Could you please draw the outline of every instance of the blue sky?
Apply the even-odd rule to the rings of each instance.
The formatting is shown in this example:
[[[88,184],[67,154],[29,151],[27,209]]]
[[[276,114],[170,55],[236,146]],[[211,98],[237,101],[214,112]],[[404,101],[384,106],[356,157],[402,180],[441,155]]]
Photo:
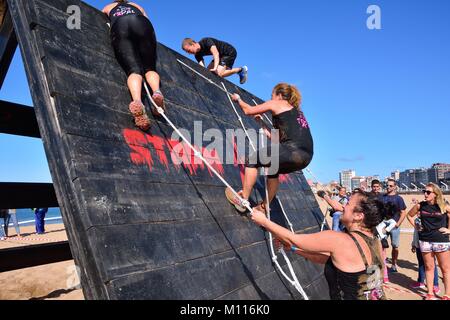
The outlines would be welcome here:
[[[309,169],[323,182],[338,179],[338,171],[350,168],[355,169],[359,175],[389,175],[391,171],[431,165],[436,162],[450,162],[450,132],[448,124],[450,117],[450,18],[450,0],[343,1],[319,0],[313,1],[289,0],[281,2],[257,1],[228,1],[216,9],[211,1],[161,1],[140,1],[150,16],[160,42],[180,52],[180,41],[187,36],[199,39],[205,36],[212,36],[232,43],[238,50],[236,65],[249,65],[249,82],[243,87],[264,99],[268,99],[273,86],[281,81],[296,84],[304,96],[303,108],[312,128],[315,141],[315,157]],[[3,150],[0,162],[0,181],[51,181],[42,144],[38,139],[21,138],[0,134],[0,144]],[[0,99],[32,105],[20,54],[16,54],[4,86],[0,92]],[[366,27],[367,9],[373,3],[381,8],[382,30],[370,30]],[[86,1],[100,10],[108,1]]]

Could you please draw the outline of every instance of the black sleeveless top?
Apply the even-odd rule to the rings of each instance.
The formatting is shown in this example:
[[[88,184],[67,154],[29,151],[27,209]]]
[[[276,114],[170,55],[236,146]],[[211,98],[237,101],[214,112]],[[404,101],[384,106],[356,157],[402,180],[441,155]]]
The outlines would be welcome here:
[[[351,233],[349,235],[355,243],[366,267],[363,271],[355,273],[348,273],[340,271],[334,264],[330,257],[325,267],[325,276],[329,285],[331,300],[384,300],[386,299],[382,284],[383,265],[382,260],[378,252],[379,246],[377,238],[371,238],[360,232],[354,232],[362,237],[369,247],[372,257],[372,265],[368,264],[367,259],[359,243]]]
[[[450,242],[449,235],[444,235],[438,230],[442,228],[447,228],[448,224],[448,219],[447,214],[443,214],[440,208],[437,204],[433,205],[427,204],[429,203],[425,201],[420,203],[420,209],[419,213],[422,225],[422,231],[419,232],[419,240],[427,242],[446,243]]]
[[[133,15],[143,16],[143,13],[136,7],[128,3],[119,3],[110,11],[109,16],[111,23],[111,27],[122,17],[126,16]]]
[[[273,122],[274,128],[279,130],[280,134],[280,144],[290,144],[303,150],[312,155],[313,153],[313,141],[309,125],[303,113],[295,108],[290,110],[282,113],[278,115],[273,116]]]

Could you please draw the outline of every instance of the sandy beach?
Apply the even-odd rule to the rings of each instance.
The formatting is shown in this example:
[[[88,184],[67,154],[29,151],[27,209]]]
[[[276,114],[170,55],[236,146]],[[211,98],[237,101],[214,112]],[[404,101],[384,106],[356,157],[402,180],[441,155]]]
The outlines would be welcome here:
[[[74,261],[65,262],[8,272],[0,273],[0,283],[2,284],[0,292],[0,300],[27,300],[31,299],[44,300],[84,300],[82,289],[69,289],[78,282],[74,277]],[[410,290],[409,286],[417,279],[417,262],[415,254],[411,252],[412,233],[411,232],[412,226],[405,220],[402,229],[399,263],[399,273],[389,275],[391,283],[386,286],[386,292],[390,300],[421,300],[425,291]],[[34,226],[21,228],[23,239],[15,238],[14,227],[9,230],[13,237],[0,242],[0,249],[31,245],[39,243],[57,242],[67,240],[67,236],[63,224],[46,226],[47,234],[37,236],[34,232]],[[422,196],[404,196],[408,209],[411,208],[413,197],[422,200]],[[324,213],[327,207],[325,201],[318,199],[321,208]],[[441,289],[443,291],[442,276],[440,273],[441,283]]]

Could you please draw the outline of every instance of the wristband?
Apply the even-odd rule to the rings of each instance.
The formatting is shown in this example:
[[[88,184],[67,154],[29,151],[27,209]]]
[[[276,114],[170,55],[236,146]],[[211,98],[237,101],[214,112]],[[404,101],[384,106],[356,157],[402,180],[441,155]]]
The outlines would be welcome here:
[[[294,246],[291,247],[291,252],[295,253],[300,249]]]

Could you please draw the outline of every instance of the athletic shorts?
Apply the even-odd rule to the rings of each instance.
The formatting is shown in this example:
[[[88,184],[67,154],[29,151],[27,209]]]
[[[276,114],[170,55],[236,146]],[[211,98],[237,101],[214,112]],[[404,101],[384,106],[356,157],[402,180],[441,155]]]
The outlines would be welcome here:
[[[421,253],[441,253],[445,252],[450,251],[450,243],[441,243],[433,242],[419,241]]]
[[[228,69],[232,69],[234,65],[235,61],[237,57],[237,55],[232,55],[228,56],[224,56],[220,58],[220,62],[219,65],[227,68]]]
[[[400,228],[394,228],[390,233],[391,243],[393,248],[398,249],[400,246]]]

